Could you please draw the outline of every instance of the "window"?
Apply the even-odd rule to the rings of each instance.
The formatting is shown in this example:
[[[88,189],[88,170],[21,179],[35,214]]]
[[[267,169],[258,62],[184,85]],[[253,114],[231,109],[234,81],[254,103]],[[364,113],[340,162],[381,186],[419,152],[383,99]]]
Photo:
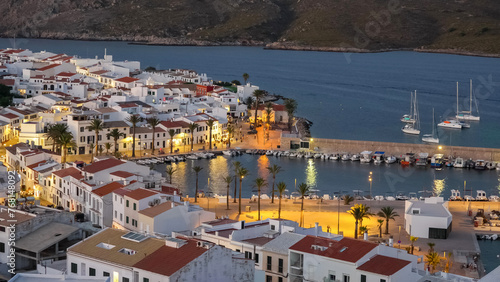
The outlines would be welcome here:
[[[279,273],[283,273],[283,259],[279,259],[278,262],[278,271]]]
[[[282,277],[278,277],[278,282],[283,282],[283,278]]]
[[[0,230],[1,232],[5,232],[6,229],[4,228],[6,227],[0,226]]]
[[[275,225],[271,225],[271,230],[276,230],[276,229]]]
[[[126,207],[129,207],[129,200],[126,200]]]
[[[362,274],[361,275],[361,282],[366,282],[366,275]]]
[[[384,279],[380,279],[380,282],[386,282],[386,280]]]
[[[267,256],[267,270],[271,270],[272,268],[272,258],[271,256]]]
[[[328,274],[329,281],[336,281],[336,276],[334,271],[330,270],[329,271],[329,276]]]
[[[350,276],[347,274],[343,274],[343,282],[350,282]]]
[[[252,259],[252,253],[247,251],[245,251],[245,258],[250,259]]]
[[[117,218],[117,211],[115,209],[114,213],[114,217]]]
[[[123,277],[122,280],[122,282],[129,282],[129,278]]]
[[[74,274],[78,273],[77,270],[77,264],[75,263],[71,263],[71,273],[76,273]]]
[[[89,276],[96,276],[96,270],[93,268],[89,268]]]
[[[0,251],[1,253],[5,253],[5,243],[0,243]]]
[[[259,263],[259,254],[257,253],[255,253],[254,260],[255,258],[255,263]]]
[[[84,127],[80,127],[80,132],[84,132]]]
[[[147,278],[143,278],[143,282],[149,282],[149,279]]]
[[[103,272],[103,277],[110,277],[110,273],[106,272]]]
[[[136,203],[133,203],[133,210],[136,210],[137,206],[136,208]]]
[[[272,282],[272,276],[266,275],[266,282]]]
[[[126,221],[127,225],[129,222],[129,218],[130,217],[126,216]]]

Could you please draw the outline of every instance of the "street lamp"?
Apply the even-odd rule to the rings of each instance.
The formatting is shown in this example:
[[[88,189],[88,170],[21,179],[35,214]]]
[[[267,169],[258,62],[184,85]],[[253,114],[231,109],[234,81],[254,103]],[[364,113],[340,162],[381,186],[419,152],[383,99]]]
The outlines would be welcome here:
[[[401,242],[400,237],[401,239],[401,225],[397,226],[399,227],[399,232],[398,245],[399,245],[398,248],[400,248]]]
[[[370,171],[369,177],[370,191],[370,199],[372,199],[372,172]]]

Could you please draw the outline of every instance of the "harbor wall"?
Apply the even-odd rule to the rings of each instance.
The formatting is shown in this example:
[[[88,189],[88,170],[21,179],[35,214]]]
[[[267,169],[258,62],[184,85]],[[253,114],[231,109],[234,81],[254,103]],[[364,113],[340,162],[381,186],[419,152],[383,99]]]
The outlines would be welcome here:
[[[301,140],[309,143],[309,151],[314,151],[320,153],[338,153],[343,152],[354,153],[358,153],[365,150],[372,151],[382,151],[387,154],[396,156],[407,153],[429,153],[429,156],[440,153],[448,156],[461,157],[467,159],[471,158],[475,160],[480,159],[500,162],[500,149],[492,148],[469,147],[455,146],[447,146],[439,144],[416,144],[406,143],[384,142],[334,139],[312,138],[306,138]],[[284,150],[290,150],[291,144],[300,144],[301,139],[296,137],[282,136],[281,139],[280,148]],[[301,150],[308,150],[302,148]]]

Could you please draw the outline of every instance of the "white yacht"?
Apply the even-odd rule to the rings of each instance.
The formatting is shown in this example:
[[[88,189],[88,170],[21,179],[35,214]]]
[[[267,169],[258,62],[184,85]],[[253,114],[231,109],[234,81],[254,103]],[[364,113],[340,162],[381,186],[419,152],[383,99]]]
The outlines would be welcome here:
[[[452,119],[448,119],[441,122],[442,123],[437,124],[437,126],[446,128],[457,129],[462,129],[462,123],[456,120]]]
[[[453,167],[458,168],[464,168],[465,166],[465,162],[463,158],[457,157],[454,162],[453,165]]]
[[[475,200],[478,201],[487,201],[488,199],[486,195],[486,192],[483,190],[477,190],[477,195]]]
[[[433,115],[432,130],[432,134],[424,134],[422,138],[422,141],[428,143],[439,143],[438,131],[437,131],[435,122],[434,113],[434,107],[433,109]]]
[[[461,201],[462,199],[461,195],[460,197],[460,192],[461,191],[452,189],[451,191],[451,195],[449,199],[451,201]]]
[[[457,113],[456,118],[460,120],[465,120],[478,121],[480,120],[479,113],[476,100],[474,99],[475,104],[476,108],[477,116],[473,115],[472,112],[472,102],[473,98],[472,83],[472,78],[470,81],[470,93],[469,106],[469,110],[467,111],[463,111],[459,112],[458,109],[458,81],[457,84]]]
[[[406,114],[400,119],[402,122],[409,123],[414,123],[416,122],[415,118],[413,114],[414,109],[413,92],[411,92],[410,105],[410,114]]]
[[[410,114],[412,118],[410,118],[411,122],[410,121],[406,123],[404,127],[402,129],[403,132],[407,134],[418,135],[420,134],[420,131],[419,126],[420,128],[418,113],[417,94],[415,89],[415,94],[413,95],[412,100],[413,105],[412,107],[412,111]]]

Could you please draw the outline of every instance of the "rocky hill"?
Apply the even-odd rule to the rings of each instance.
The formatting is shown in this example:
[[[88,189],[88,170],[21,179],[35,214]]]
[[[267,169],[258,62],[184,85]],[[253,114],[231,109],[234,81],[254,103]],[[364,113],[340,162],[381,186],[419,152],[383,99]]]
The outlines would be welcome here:
[[[0,37],[23,37],[69,39],[118,40],[145,42],[153,44],[214,45],[267,45],[271,48],[374,51],[379,50],[402,49],[446,50],[451,52],[500,54],[500,1],[495,0],[206,0],[2,0],[0,4]]]

